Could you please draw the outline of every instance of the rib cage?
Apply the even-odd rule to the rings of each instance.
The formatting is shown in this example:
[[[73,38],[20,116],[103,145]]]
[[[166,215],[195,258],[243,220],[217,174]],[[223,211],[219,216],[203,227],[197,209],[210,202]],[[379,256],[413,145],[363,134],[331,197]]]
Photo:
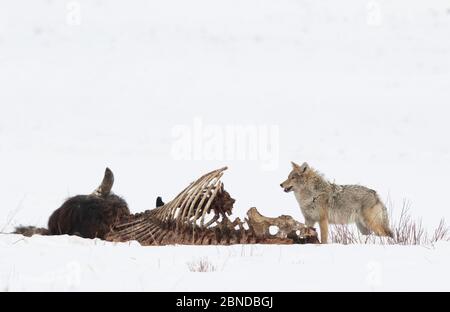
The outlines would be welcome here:
[[[315,243],[317,239],[317,234],[291,218],[295,223],[295,231],[300,229],[297,239],[293,237],[262,235],[253,230],[253,219],[243,222],[237,217],[233,222],[228,219],[227,215],[231,215],[234,201],[224,189],[221,179],[227,167],[225,167],[205,174],[191,184],[181,192],[171,201],[160,207],[140,213],[128,216],[120,220],[111,230],[105,239],[113,241],[123,241],[136,240],[143,245],[157,245],[178,244],[219,245],[254,243],[282,243],[286,244],[299,243]],[[248,229],[243,226],[246,222]],[[247,217],[252,218],[250,212]],[[209,222],[207,218],[212,216]]]

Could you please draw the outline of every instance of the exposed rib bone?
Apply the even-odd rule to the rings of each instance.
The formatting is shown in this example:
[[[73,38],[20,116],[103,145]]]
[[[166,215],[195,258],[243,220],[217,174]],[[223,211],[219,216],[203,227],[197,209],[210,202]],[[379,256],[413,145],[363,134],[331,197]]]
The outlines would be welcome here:
[[[260,243],[281,244],[304,243],[317,243],[317,233],[312,229],[307,227],[288,216],[281,216],[277,218],[269,218],[262,216],[255,208],[249,209],[244,223],[237,217],[232,223],[226,215],[230,215],[234,201],[224,189],[220,180],[227,168],[225,167],[204,175],[190,184],[171,201],[160,207],[139,214],[128,216],[119,222],[107,236],[107,240],[118,241],[125,241],[131,239],[137,240],[143,245],[188,244],[233,244]],[[268,228],[272,225],[276,225],[281,230],[275,235],[271,235]],[[215,213],[209,222],[205,222],[205,216],[211,213]],[[243,227],[246,222],[248,226],[248,231]],[[299,229],[300,235],[296,234]]]

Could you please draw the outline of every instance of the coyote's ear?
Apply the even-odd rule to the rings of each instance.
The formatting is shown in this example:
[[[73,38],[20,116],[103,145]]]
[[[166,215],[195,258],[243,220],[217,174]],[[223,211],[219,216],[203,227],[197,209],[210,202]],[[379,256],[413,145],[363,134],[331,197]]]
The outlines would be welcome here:
[[[300,165],[295,163],[296,162],[291,161],[292,166],[292,170],[293,169],[298,172],[301,173],[303,172],[303,167],[304,163],[301,167]]]
[[[295,163],[296,162],[291,162],[294,170],[298,172],[298,173],[302,173],[306,172],[306,171],[309,167],[309,166],[305,161],[301,166]]]
[[[301,165],[300,169],[302,173],[309,169],[309,166],[307,162],[304,162],[302,166]]]
[[[296,163],[292,161],[291,162],[292,166],[294,170],[300,170],[300,168],[301,166]]]
[[[300,168],[300,172],[302,173],[306,172],[309,168],[309,167],[308,163],[304,162]]]

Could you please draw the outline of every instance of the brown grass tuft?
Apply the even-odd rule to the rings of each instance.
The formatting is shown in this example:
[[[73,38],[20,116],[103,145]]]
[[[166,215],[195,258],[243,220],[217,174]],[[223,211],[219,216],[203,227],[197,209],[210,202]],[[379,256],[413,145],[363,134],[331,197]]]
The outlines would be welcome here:
[[[187,263],[190,272],[213,272],[217,270],[216,266],[211,263],[207,258],[202,258]]]
[[[370,235],[366,236],[361,234],[354,225],[331,225],[330,230],[330,238],[332,243],[342,244],[346,245],[351,244],[371,244],[394,245],[429,245],[439,241],[450,241],[450,229],[446,224],[444,219],[441,219],[438,226],[430,233],[423,227],[421,219],[413,219],[409,212],[410,208],[409,203],[405,201],[403,204],[399,219],[391,222],[391,226],[394,236],[393,238],[381,237]]]

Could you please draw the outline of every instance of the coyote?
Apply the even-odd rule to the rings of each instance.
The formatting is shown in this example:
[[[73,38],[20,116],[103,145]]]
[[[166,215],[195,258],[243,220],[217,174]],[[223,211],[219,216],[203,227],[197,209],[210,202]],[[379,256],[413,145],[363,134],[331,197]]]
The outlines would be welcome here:
[[[312,168],[305,162],[301,166],[292,162],[293,169],[289,175],[287,180],[280,184],[286,193],[293,191],[304,216],[306,225],[312,227],[317,222],[319,222],[321,237],[321,243],[327,243],[328,235],[328,224],[341,224],[356,223],[358,229],[364,236],[373,233],[379,236],[385,236],[392,237],[394,233],[390,230],[387,209],[375,191],[363,186],[355,185],[339,185],[329,182],[319,173]]]

